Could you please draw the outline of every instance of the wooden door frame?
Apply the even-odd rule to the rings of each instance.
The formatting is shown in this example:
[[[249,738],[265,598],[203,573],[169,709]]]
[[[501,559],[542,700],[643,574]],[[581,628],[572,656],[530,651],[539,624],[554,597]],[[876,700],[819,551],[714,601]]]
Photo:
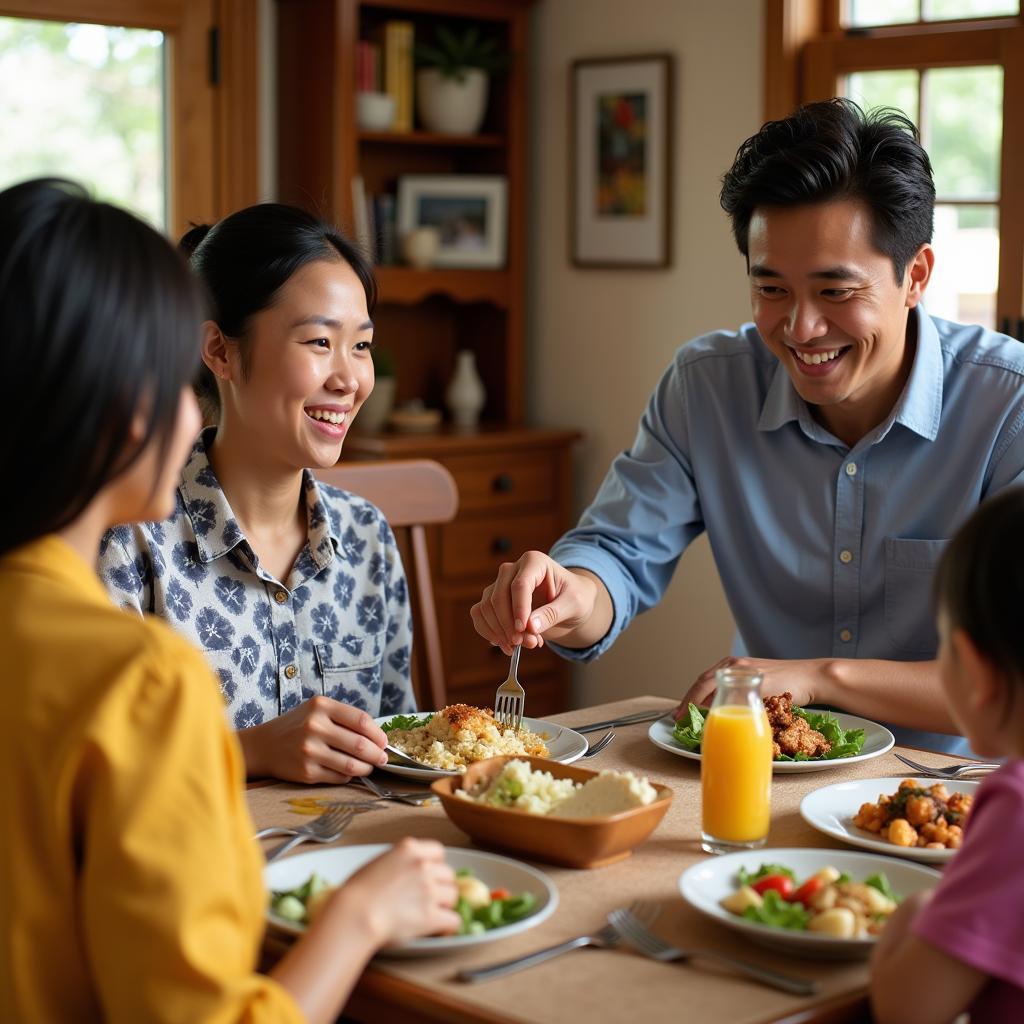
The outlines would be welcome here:
[[[171,128],[169,160],[169,234],[176,238],[190,223],[213,222],[234,209],[258,201],[258,164],[259,154],[258,7],[249,0],[0,0],[0,16],[131,26],[159,30],[169,35],[169,95]],[[218,38],[217,83],[211,82],[213,29]]]

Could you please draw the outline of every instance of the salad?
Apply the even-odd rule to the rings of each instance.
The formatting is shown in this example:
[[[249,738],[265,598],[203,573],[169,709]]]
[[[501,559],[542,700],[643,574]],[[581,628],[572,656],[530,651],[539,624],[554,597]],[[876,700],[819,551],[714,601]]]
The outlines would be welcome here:
[[[457,901],[455,907],[461,921],[458,935],[480,934],[518,921],[528,916],[536,907],[536,897],[528,891],[514,896],[506,889],[490,889],[467,869],[456,871]],[[290,890],[271,892],[270,911],[279,918],[295,924],[308,925],[316,916],[335,887],[315,871],[303,884]]]
[[[820,736],[823,741],[809,749],[825,749],[824,753],[814,754],[785,744],[786,734],[797,732],[791,725],[781,728],[769,713],[775,744],[774,761],[790,761],[830,760],[854,756],[862,752],[865,741],[864,729],[843,730],[834,714],[828,711],[818,712],[790,705],[787,711],[791,719],[798,719],[805,723],[799,736]],[[688,707],[688,715],[681,718],[673,729],[673,739],[687,751],[700,752],[704,726],[709,709],[690,703]],[[780,738],[784,742],[780,748]]]
[[[719,902],[723,909],[747,920],[777,928],[820,933],[835,938],[857,939],[878,935],[901,899],[891,888],[885,874],[873,874],[862,882],[855,882],[848,876],[829,865],[800,883],[792,870],[780,864],[763,864],[755,874],[741,869],[737,876],[738,889]]]

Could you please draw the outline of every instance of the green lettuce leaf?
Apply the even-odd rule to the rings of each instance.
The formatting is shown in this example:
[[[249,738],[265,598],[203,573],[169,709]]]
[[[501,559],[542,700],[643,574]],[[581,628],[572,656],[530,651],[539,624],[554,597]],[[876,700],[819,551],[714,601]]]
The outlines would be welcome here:
[[[433,714],[427,714],[422,716],[412,715],[396,715],[389,721],[381,725],[382,731],[389,733],[394,729],[405,730],[425,725],[432,719]]]

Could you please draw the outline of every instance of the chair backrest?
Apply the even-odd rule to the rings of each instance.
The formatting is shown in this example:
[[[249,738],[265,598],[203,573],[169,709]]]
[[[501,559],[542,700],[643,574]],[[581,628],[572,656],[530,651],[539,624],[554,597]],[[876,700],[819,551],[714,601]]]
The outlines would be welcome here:
[[[450,522],[458,510],[458,493],[456,483],[449,471],[438,462],[424,459],[388,461],[347,463],[316,472],[317,477],[327,483],[366,498],[379,508],[395,533],[406,569],[414,620],[414,646],[411,662],[414,689],[420,707],[438,710],[447,704],[440,637],[428,556],[425,526]]]

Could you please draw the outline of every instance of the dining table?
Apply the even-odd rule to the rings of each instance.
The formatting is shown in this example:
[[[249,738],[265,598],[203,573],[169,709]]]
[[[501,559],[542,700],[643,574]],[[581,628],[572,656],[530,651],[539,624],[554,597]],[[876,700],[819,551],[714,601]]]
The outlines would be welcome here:
[[[626,858],[596,869],[574,869],[533,862],[556,886],[560,899],[555,913],[533,929],[454,953],[418,958],[376,957],[365,971],[345,1009],[343,1019],[375,1024],[433,1022],[453,1024],[598,1024],[623,1021],[674,1024],[832,1024],[868,1020],[866,960],[816,960],[770,949],[699,913],[683,900],[677,883],[682,872],[710,855],[701,850],[700,763],[659,748],[648,737],[649,722],[616,728],[614,742],[583,765],[596,769],[628,770],[670,787],[675,795],[665,817],[649,838]],[[817,994],[802,997],[769,988],[707,960],[663,964],[625,948],[583,948],[515,974],[480,983],[459,982],[456,971],[504,961],[600,928],[609,912],[639,900],[661,907],[652,931],[678,948],[707,948],[819,983]],[[894,757],[897,747],[875,758],[820,771],[773,775],[771,827],[765,848],[850,849],[806,825],[798,812],[802,798],[823,785],[876,777],[907,777],[909,770]],[[357,814],[337,843],[341,845],[392,843],[405,836],[435,839],[450,847],[473,847],[473,841],[450,822],[437,801],[419,808],[396,802],[374,802],[370,811]],[[256,827],[308,822],[295,811],[295,798],[354,801],[371,796],[362,786],[308,786],[278,782],[248,787],[247,798]],[[678,703],[665,697],[644,696],[552,715],[548,720],[571,728],[647,710],[670,712]],[[270,926],[264,943],[264,966],[280,956],[289,940]],[[913,752],[915,759],[938,767],[954,762],[946,754]],[[377,770],[374,777],[387,786],[410,790],[409,780]]]

